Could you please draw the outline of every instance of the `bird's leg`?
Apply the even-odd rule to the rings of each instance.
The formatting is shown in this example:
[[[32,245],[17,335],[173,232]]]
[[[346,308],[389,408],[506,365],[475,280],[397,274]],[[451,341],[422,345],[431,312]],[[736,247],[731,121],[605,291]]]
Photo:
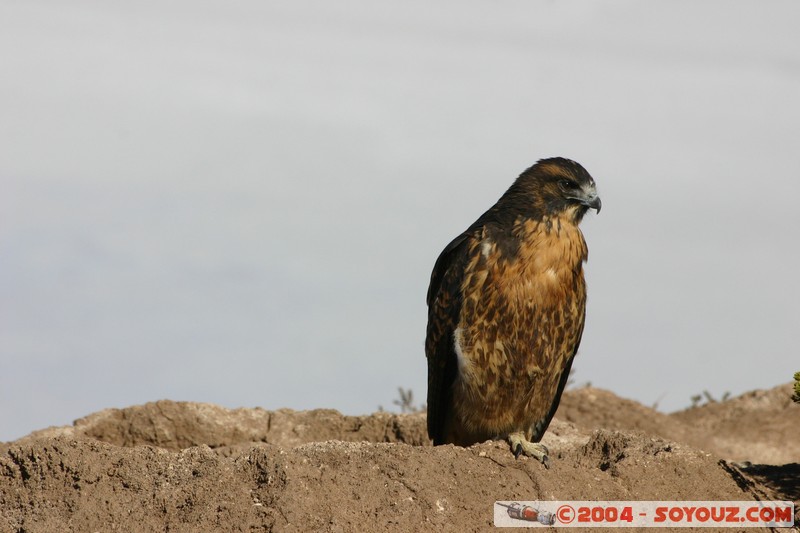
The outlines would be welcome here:
[[[508,435],[507,439],[516,458],[518,458],[521,453],[539,460],[548,469],[550,462],[548,455],[550,451],[543,444],[530,442],[524,432],[516,432]]]

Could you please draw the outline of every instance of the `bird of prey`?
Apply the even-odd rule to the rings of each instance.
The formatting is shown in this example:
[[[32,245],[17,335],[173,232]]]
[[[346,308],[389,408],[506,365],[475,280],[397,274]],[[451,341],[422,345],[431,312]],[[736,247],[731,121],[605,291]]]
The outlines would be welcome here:
[[[557,408],[584,330],[586,291],[582,265],[587,260],[587,246],[578,225],[590,207],[600,212],[601,204],[593,177],[579,164],[563,157],[541,160],[521,174],[500,199],[473,224],[444,248],[434,266],[427,295],[428,315],[426,350],[428,365],[428,432],[435,445],[450,443],[465,446],[491,439],[507,439],[515,458],[524,453],[549,465],[547,448],[539,443]]]

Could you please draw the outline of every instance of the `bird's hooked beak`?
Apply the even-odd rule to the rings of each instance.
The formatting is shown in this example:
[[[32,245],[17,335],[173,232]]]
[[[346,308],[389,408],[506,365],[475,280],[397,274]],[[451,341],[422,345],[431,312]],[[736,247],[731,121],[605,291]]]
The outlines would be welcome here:
[[[570,198],[577,201],[581,204],[589,208],[595,209],[598,214],[601,210],[602,204],[601,200],[597,193],[596,186],[592,184],[581,188],[579,194]]]

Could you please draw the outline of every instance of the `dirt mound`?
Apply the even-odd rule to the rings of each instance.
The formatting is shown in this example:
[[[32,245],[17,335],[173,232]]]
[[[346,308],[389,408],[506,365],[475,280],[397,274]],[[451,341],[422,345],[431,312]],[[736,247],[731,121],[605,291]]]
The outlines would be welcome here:
[[[75,421],[73,426],[50,428],[36,432],[16,442],[21,442],[59,436],[92,439],[123,447],[148,445],[176,451],[191,447],[204,445],[214,449],[224,449],[250,443],[265,443],[288,447],[314,441],[338,440],[345,441],[400,442],[416,445],[428,444],[424,414],[400,415],[382,412],[367,416],[345,416],[334,410],[322,409],[307,411],[294,411],[288,408],[270,412],[259,408],[228,409],[212,404],[164,400],[122,409],[107,409]]]
[[[753,391],[728,401],[711,403],[699,408],[690,409],[670,415],[693,430],[692,438],[686,439],[690,444],[713,451],[721,456],[741,461],[749,461],[754,463],[781,464],[800,461],[800,405],[790,401],[793,389],[791,383],[768,390]]]
[[[703,449],[686,441],[717,430],[726,435],[739,416],[755,425],[754,410],[771,421],[786,415],[798,420],[798,407],[780,402],[782,388],[667,416],[595,388],[568,392],[543,442],[551,449],[551,469],[525,457],[515,460],[504,442],[490,442],[467,448],[428,445],[424,415],[377,414],[362,417],[344,416],[332,410],[305,411],[248,409],[231,410],[208,404],[163,401],[125,409],[109,409],[78,420],[72,427],[42,430],[13,443],[0,445],[0,531],[27,532],[78,531],[483,531],[492,528],[494,500],[624,500],[628,499],[715,500],[795,499],[800,465],[733,465],[725,453],[734,437],[707,436]],[[737,450],[796,453],[799,439],[789,426],[779,435],[795,442],[770,441],[765,435],[752,433],[753,424],[740,431]]]
[[[753,391],[723,402],[712,402],[701,406],[670,414],[664,414],[630,400],[620,398],[605,390],[589,387],[568,391],[564,396],[556,416],[587,430],[598,429],[636,430],[667,439],[684,443],[732,461],[771,464],[800,462],[800,406],[791,401],[792,385],[786,384],[767,390]]]
[[[565,392],[556,415],[560,419],[571,422],[584,429],[599,429],[632,430],[683,442],[687,429],[686,425],[665,414],[631,400],[621,398],[608,391],[588,386]]]

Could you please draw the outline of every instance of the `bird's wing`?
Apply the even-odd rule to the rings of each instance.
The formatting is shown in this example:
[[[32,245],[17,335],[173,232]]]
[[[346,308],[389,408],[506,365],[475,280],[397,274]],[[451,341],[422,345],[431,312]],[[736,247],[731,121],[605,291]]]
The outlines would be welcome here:
[[[441,253],[434,266],[427,295],[428,311],[428,322],[426,342],[426,354],[428,362],[428,381],[427,414],[428,433],[436,445],[443,443],[447,422],[452,410],[452,384],[456,377],[457,365],[453,334],[458,324],[462,302],[461,285],[467,260],[468,248],[467,243],[469,235],[464,233],[452,241]]]
[[[533,429],[532,442],[538,442],[543,436],[560,404],[560,400],[570,374],[572,364],[576,355],[581,341],[585,318],[585,310],[584,314],[581,318],[580,323],[580,331],[570,357],[566,361],[559,379],[558,387],[552,403],[545,417],[541,422],[537,423]]]

